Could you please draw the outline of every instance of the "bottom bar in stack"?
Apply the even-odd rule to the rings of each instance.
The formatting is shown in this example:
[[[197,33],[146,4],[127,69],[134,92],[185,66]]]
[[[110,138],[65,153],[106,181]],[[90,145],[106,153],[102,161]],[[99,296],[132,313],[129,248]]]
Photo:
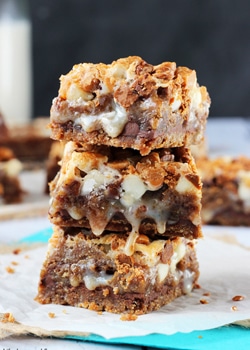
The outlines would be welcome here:
[[[123,233],[104,232],[101,236],[96,237],[90,230],[75,228],[61,228],[55,225],[53,234],[50,240],[47,255],[41,271],[38,293],[36,300],[43,304],[51,303],[81,307],[99,311],[108,311],[114,313],[124,313],[140,315],[160,308],[182,295],[190,293],[196,284],[199,274],[198,262],[196,258],[195,241],[180,237],[165,239],[152,239],[145,235],[141,234],[133,241],[134,236]]]

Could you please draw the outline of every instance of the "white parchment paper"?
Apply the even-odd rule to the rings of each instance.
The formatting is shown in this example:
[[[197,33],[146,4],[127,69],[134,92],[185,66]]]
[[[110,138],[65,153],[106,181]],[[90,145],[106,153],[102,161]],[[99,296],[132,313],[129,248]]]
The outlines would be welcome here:
[[[108,313],[99,314],[94,311],[59,305],[41,305],[33,300],[36,295],[40,269],[46,254],[46,245],[28,250],[16,255],[11,252],[0,255],[0,313],[12,313],[19,326],[22,326],[22,332],[31,332],[34,327],[40,328],[41,334],[52,335],[64,334],[76,335],[93,333],[109,339],[114,337],[133,336],[140,336],[152,333],[160,333],[170,335],[179,332],[190,332],[194,330],[205,330],[240,321],[250,319],[250,229],[226,229],[222,231],[218,228],[210,227],[203,230],[205,238],[199,241],[197,249],[201,275],[199,281],[201,288],[194,291],[189,295],[181,297],[158,311],[145,315],[140,316],[134,321],[121,321],[120,316]],[[0,331],[8,326],[10,331],[16,324],[0,322]],[[245,297],[240,301],[233,301],[232,298],[237,295]],[[208,302],[201,304],[201,300]],[[54,318],[50,317],[53,312]]]

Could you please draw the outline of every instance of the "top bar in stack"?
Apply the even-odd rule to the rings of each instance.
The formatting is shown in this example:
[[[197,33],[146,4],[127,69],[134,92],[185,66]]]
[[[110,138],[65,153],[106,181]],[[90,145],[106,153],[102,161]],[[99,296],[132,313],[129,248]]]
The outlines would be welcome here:
[[[50,124],[52,132],[52,138],[59,140],[72,141],[84,143],[136,149],[140,151],[141,155],[148,155],[152,149],[187,146],[200,143],[204,135],[204,131],[210,105],[210,99],[205,87],[198,85],[195,71],[184,67],[176,67],[175,62],[165,62],[156,66],[149,64],[139,57],[135,56],[119,59],[108,65],[100,63],[96,64],[86,63],[75,65],[67,75],[61,77],[61,83],[58,96],[52,102]]]

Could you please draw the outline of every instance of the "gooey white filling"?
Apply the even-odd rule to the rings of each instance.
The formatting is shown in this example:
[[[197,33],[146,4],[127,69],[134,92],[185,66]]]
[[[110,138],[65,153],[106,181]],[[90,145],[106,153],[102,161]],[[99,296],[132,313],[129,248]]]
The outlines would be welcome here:
[[[60,188],[64,183],[64,179],[73,178],[81,183],[80,194],[86,196],[90,195],[92,192],[97,194],[100,189],[104,194],[108,185],[116,182],[122,180],[121,184],[117,188],[117,195],[110,202],[106,216],[106,220],[103,219],[98,221],[99,226],[97,228],[97,221],[89,215],[88,219],[92,230],[94,234],[99,235],[103,232],[107,224],[114,214],[118,211],[122,212],[125,217],[132,227],[132,233],[137,233],[143,217],[151,218],[156,224],[158,232],[161,234],[165,232],[167,223],[175,224],[174,220],[169,221],[169,212],[166,208],[166,204],[162,202],[156,192],[154,197],[150,196],[148,197],[143,195],[148,191],[157,191],[158,188],[154,188],[142,180],[138,174],[129,174],[124,176],[117,170],[107,165],[108,158],[100,155],[97,157],[73,152],[70,160],[67,164],[66,174],[61,172],[57,184]],[[197,191],[195,186],[187,179],[182,174],[176,186],[176,191],[182,194],[193,192],[197,197]],[[80,208],[69,205],[67,209],[70,216],[76,220],[81,219],[87,213]],[[87,173],[83,178],[75,174],[76,167]],[[200,217],[196,215],[191,219],[195,225],[200,223]],[[185,163],[179,170],[185,173],[187,168]],[[144,208],[145,212],[137,213],[140,208]],[[70,152],[69,147],[66,147],[66,152]],[[130,255],[128,249],[126,255]],[[51,208],[51,214],[53,209]]]
[[[102,129],[111,137],[117,137],[122,131],[124,127],[128,120],[127,113],[125,109],[120,105],[114,102],[112,105],[113,109],[112,111],[104,112],[100,113],[96,115],[90,115],[82,114],[74,120],[74,125],[80,125],[85,132],[90,132]]]
[[[174,247],[174,253],[170,259],[170,263],[162,263],[160,259],[160,253],[163,249],[166,241],[162,240],[156,240],[147,245],[133,242],[133,259],[140,265],[148,266],[148,273],[144,278],[150,278],[152,284],[157,282],[162,284],[169,274],[174,277],[177,284],[181,277],[183,277],[184,285],[184,292],[188,294],[191,290],[193,285],[193,272],[186,270],[183,272],[178,269],[177,265],[184,257],[187,251],[187,247],[184,239],[179,238]],[[87,289],[92,290],[99,286],[105,286],[109,285],[114,275],[110,275],[102,271],[97,274],[92,271],[88,263],[84,264],[78,264],[83,272],[82,282],[83,281]],[[117,250],[110,249],[106,255],[115,261],[116,256],[122,253],[126,253],[126,249],[127,241],[125,245]],[[112,234],[99,239],[103,244],[108,243],[109,238]],[[72,277],[72,286],[76,283]],[[82,281],[78,281],[77,286],[80,282]],[[96,239],[92,242],[95,243]],[[131,240],[129,244],[132,244]]]

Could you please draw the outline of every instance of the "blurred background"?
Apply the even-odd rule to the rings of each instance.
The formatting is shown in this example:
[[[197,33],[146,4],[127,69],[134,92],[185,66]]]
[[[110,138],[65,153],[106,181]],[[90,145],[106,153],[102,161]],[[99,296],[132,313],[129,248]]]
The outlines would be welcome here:
[[[210,94],[212,101],[210,116],[250,116],[250,0],[213,0],[209,1],[201,0],[128,0],[124,1],[110,0],[29,0],[32,25],[33,71],[34,102],[33,116],[49,115],[52,98],[57,95],[60,75],[68,72],[74,64],[82,62],[100,62],[109,63],[118,58],[130,55],[139,55],[150,63],[157,64],[163,61],[174,61],[179,65],[183,65],[196,70],[200,85],[206,85]]]

